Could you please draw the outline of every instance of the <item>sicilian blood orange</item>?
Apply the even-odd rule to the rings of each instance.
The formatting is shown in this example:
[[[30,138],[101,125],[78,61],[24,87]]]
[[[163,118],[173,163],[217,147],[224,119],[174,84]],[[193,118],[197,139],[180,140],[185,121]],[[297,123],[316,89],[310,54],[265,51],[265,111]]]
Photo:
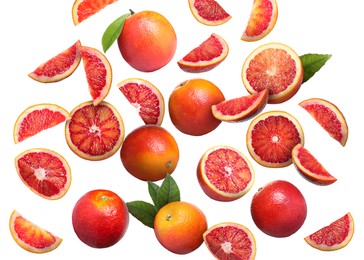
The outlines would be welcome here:
[[[212,106],[212,112],[214,117],[222,121],[229,122],[234,122],[245,121],[250,119],[260,113],[265,107],[267,103],[268,99],[268,91],[269,90],[265,89],[260,92],[244,96],[223,101],[218,104]]]
[[[192,13],[192,14],[197,21],[205,25],[214,26],[220,25],[226,23],[227,21],[231,19],[230,13],[229,15],[216,0],[189,0],[189,6]]]
[[[255,177],[253,167],[245,156],[238,150],[232,147],[224,146],[216,146],[207,150],[203,155],[199,161],[197,169],[197,175],[199,183],[204,192],[212,199],[220,201],[232,201],[242,197],[250,190],[254,182]]]
[[[39,149],[31,149],[23,152],[15,158],[15,166],[18,174],[24,184],[31,190],[38,195],[44,198],[54,200],[63,197],[67,192],[71,183],[71,170],[69,165],[63,156],[51,150],[37,148]]]
[[[36,104],[25,109],[18,117],[15,123],[13,132],[14,142],[17,143],[21,142],[30,137],[35,135],[44,130],[48,129],[57,125],[70,119],[70,115],[68,111],[61,107],[55,104]]]
[[[95,106],[102,102],[108,94],[111,86],[112,80],[112,69],[110,64],[108,60],[101,52],[96,49],[90,47],[80,46],[80,51],[83,62],[87,80],[88,84],[88,88],[92,98]]]
[[[302,101],[298,104],[307,111],[326,131],[330,136],[336,140],[343,146],[345,146],[348,138],[348,126],[345,118],[343,114],[339,109],[339,108],[332,103],[326,100],[318,98],[313,98]]]
[[[246,227],[240,224],[232,222],[221,222],[223,223],[216,224],[212,226],[205,232],[203,236],[205,244],[214,257],[221,260],[230,259],[251,260],[255,260],[256,250],[256,243],[255,238],[252,232]]]
[[[288,46],[280,43],[268,43],[260,46],[250,53],[243,64],[242,73],[242,80],[248,92],[255,93],[267,88],[269,89],[269,98],[268,103],[281,103],[289,99],[296,94],[302,84],[303,76],[303,68],[300,58],[294,50]]]
[[[40,65],[32,72],[27,75],[37,81],[44,83],[56,82],[64,79],[68,77],[75,71],[79,64],[81,59],[81,55],[80,54],[79,49],[81,45],[80,41],[78,41],[62,52]]]
[[[292,156],[293,162],[297,169],[303,177],[312,182],[319,185],[328,185],[334,183],[337,179],[330,174],[322,165],[311,153],[311,152],[304,147],[300,144],[297,144],[292,150]]]
[[[138,113],[142,119],[145,124],[161,125],[164,117],[165,105],[163,96],[161,92],[153,84],[146,80],[138,78],[132,78],[121,81],[117,84],[118,88],[132,105],[136,108]]]
[[[241,38],[242,40],[251,42],[252,41],[257,41],[263,38],[269,34],[273,29],[276,23],[278,15],[278,6],[275,0],[254,0],[254,1],[250,16],[247,26]]]
[[[40,253],[46,253],[52,251],[58,247],[61,243],[62,239],[54,235],[48,231],[36,225],[30,221],[26,219],[18,212],[15,209],[10,216],[9,224],[10,232],[13,238],[18,245],[22,248],[30,252],[39,254]]]
[[[246,140],[248,151],[255,161],[264,166],[269,167],[284,167],[290,165],[292,162],[292,150],[296,144],[304,144],[304,133],[300,124],[293,116],[286,112],[282,111],[270,111],[261,114],[254,118],[250,124],[247,131]]]
[[[350,212],[333,222],[327,226],[324,227],[304,238],[307,243],[314,248],[324,251],[331,251],[340,249],[346,246],[351,240],[353,236],[354,232],[354,220]]]
[[[227,42],[220,36],[214,33],[211,36],[191,51],[180,60],[177,63],[183,71],[196,73],[209,71],[214,68],[222,62],[227,57],[229,50]]]
[[[75,1],[72,8],[72,18],[75,25],[79,24],[80,23],[98,12],[103,9],[108,5],[113,3],[117,1],[118,0],[75,0]]]
[[[71,111],[71,119],[66,122],[65,131],[66,140],[68,145],[73,152],[80,157],[89,160],[102,160],[108,158],[118,151],[124,139],[125,130],[122,118],[118,111],[111,104],[104,101],[95,107],[91,101],[87,101],[77,106]]]

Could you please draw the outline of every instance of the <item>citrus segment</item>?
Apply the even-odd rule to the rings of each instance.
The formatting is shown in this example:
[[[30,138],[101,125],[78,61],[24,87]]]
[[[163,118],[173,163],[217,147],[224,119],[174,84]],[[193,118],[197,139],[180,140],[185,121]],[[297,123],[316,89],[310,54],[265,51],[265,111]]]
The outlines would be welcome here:
[[[142,119],[145,124],[161,125],[163,120],[164,115],[165,107],[164,99],[162,93],[153,84],[148,81],[142,79],[136,78],[131,78],[118,83],[117,85],[119,89],[122,93],[132,105],[136,108],[139,115]]]
[[[324,251],[331,251],[340,249],[346,246],[351,240],[353,236],[354,232],[354,220],[350,212],[333,222],[327,226],[322,228],[310,235],[304,238],[307,243],[314,248]]]
[[[292,151],[292,156],[293,162],[296,167],[302,176],[308,180],[316,184],[321,185],[328,185],[334,183],[337,179],[330,174],[316,158],[312,155],[310,151],[305,148],[300,144],[297,144]]]
[[[245,121],[255,116],[261,112],[265,107],[267,103],[268,99],[268,91],[269,90],[265,89],[260,92],[228,100],[223,101],[218,104],[212,106],[212,112],[214,117],[222,121],[229,122],[234,122]]]
[[[213,256],[217,259],[232,259],[251,260],[255,260],[256,250],[256,242],[253,233],[246,227],[240,224],[231,222],[223,222],[212,226],[203,234],[203,238],[206,246]]]
[[[204,192],[211,198],[220,201],[231,201],[242,197],[250,190],[254,182],[255,177],[253,167],[245,156],[238,150],[232,147],[224,146],[218,146],[208,149],[202,156],[198,164],[197,175],[199,183]]]
[[[95,106],[102,102],[108,94],[111,86],[112,80],[112,69],[110,64],[108,60],[101,52],[96,49],[89,47],[83,46],[79,48],[83,62],[87,80],[88,84],[88,88],[92,98]]]
[[[214,0],[189,0],[189,6],[192,13],[192,14],[197,21],[205,25],[214,26],[220,25],[226,23],[229,19],[230,21],[231,17],[222,7],[219,3]]]
[[[242,70],[242,80],[249,93],[256,93],[268,88],[269,90],[269,96],[268,103],[281,103],[288,100],[296,94],[302,84],[303,76],[303,68],[300,58],[294,50],[288,46],[280,43],[268,43],[260,46],[250,53],[244,62]]]
[[[117,1],[118,0],[75,0],[75,1],[72,8],[72,18],[75,25],[79,24],[80,23],[98,12],[106,7],[106,6],[111,4]]]
[[[326,100],[318,98],[313,98],[302,101],[298,104],[307,111],[326,131],[330,136],[336,140],[343,146],[345,146],[348,138],[348,126],[346,120],[344,116],[337,106],[330,102]]]
[[[177,63],[182,70],[188,72],[196,73],[209,71],[214,68],[222,62],[227,57],[229,50],[228,45],[224,39],[220,36],[213,33],[211,36],[191,51],[180,60]]]
[[[66,140],[69,147],[75,154],[84,159],[91,160],[102,160],[108,158],[117,152],[121,145],[124,139],[124,126],[122,118],[117,110],[111,104],[104,101],[95,107],[91,101],[80,104],[71,111],[71,119],[66,122],[65,131]]]
[[[38,195],[44,198],[54,200],[63,197],[67,192],[71,183],[71,170],[67,160],[59,154],[51,150],[37,148],[39,149],[31,149],[23,152],[15,158],[15,164],[17,172],[23,183],[31,190]]]
[[[21,142],[28,138],[37,134],[42,131],[53,127],[71,118],[68,111],[61,107],[55,104],[36,104],[25,109],[18,117],[15,123],[13,132],[14,142],[17,143]]]
[[[304,134],[301,126],[297,119],[288,113],[283,111],[270,111],[258,115],[250,124],[247,131],[246,139],[248,151],[255,161],[264,166],[269,167],[284,167],[290,165],[292,162],[292,149],[298,144],[304,144]]]
[[[251,42],[253,41],[257,41],[263,38],[269,34],[273,29],[276,23],[278,15],[278,8],[276,0],[254,0],[254,1],[250,16],[247,26],[241,38],[242,40]]]
[[[10,217],[9,224],[10,231],[13,238],[18,245],[22,248],[30,252],[35,253],[46,253],[52,251],[58,247],[61,243],[62,239],[54,235],[48,231],[34,224],[25,218],[14,209]]]

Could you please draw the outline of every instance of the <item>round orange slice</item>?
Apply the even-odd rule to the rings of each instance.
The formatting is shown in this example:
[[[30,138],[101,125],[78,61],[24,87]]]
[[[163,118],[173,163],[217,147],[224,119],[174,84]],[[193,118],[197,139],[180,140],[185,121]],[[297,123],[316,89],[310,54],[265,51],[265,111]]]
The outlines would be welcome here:
[[[32,72],[27,75],[36,81],[44,83],[48,83],[60,81],[68,77],[75,71],[79,64],[81,59],[81,55],[80,54],[79,49],[81,45],[80,41],[78,41],[62,52],[40,65]]]
[[[275,0],[254,0],[253,6],[251,12],[246,29],[241,37],[242,40],[250,42],[259,40],[263,38],[269,34],[273,29],[276,23],[278,15],[278,6]]]
[[[81,104],[74,108],[71,112],[71,119],[66,122],[65,131],[66,140],[69,147],[75,154],[84,159],[91,160],[102,160],[108,158],[117,152],[123,143],[125,132],[123,121],[121,116],[115,107],[104,101],[96,106],[93,105],[92,100]]]
[[[163,121],[165,109],[165,104],[163,96],[159,89],[153,85],[153,84],[146,80],[138,78],[131,78],[120,82],[117,85],[119,89],[122,93],[132,105],[136,108],[139,115],[142,119],[145,124],[161,125]]]
[[[348,126],[345,118],[343,114],[339,109],[339,108],[332,103],[326,100],[318,98],[310,98],[299,103],[299,105],[307,111],[321,126],[330,136],[336,140],[343,146],[345,146],[348,139]]]
[[[55,104],[37,104],[29,107],[22,112],[18,117],[15,123],[13,132],[14,142],[18,143],[30,137],[35,135],[44,130],[48,129],[57,125],[70,119],[70,115],[68,111],[61,107]]]
[[[302,84],[303,76],[303,68],[300,58],[294,50],[288,46],[280,43],[268,43],[260,46],[250,53],[244,62],[241,75],[244,85],[250,94],[256,93],[268,88],[269,90],[269,94],[268,103],[281,103],[287,101],[296,94]]]
[[[219,3],[214,0],[189,0],[189,6],[192,13],[195,19],[199,22],[205,25],[214,26],[220,25],[226,23],[229,19],[230,21],[231,17],[222,7]]]
[[[106,6],[111,4],[117,1],[118,0],[75,0],[75,1],[72,8],[72,18],[75,25],[77,25],[88,18],[105,8]]]
[[[54,235],[48,231],[34,224],[30,221],[26,219],[14,209],[10,217],[9,224],[9,228],[12,236],[16,243],[23,249],[33,253],[46,253],[52,251],[58,247],[61,243],[62,239]]]

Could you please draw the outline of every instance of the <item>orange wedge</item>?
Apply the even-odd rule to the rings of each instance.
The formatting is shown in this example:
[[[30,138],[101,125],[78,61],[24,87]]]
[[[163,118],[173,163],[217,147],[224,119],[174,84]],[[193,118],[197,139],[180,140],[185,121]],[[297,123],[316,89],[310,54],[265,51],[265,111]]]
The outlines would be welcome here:
[[[79,24],[80,23],[98,12],[106,7],[106,6],[111,4],[117,1],[118,0],[76,0],[73,5],[72,8],[72,18],[75,25]]]
[[[231,17],[224,9],[223,9],[219,3],[214,0],[189,0],[189,6],[192,13],[195,19],[199,22],[205,25],[214,26],[220,25],[225,23],[232,18]]]

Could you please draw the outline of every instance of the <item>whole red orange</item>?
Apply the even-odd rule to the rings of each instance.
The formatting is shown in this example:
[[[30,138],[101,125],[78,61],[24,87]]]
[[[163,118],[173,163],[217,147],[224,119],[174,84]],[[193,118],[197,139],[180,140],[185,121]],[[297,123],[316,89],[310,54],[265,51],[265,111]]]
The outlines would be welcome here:
[[[268,235],[275,237],[287,237],[293,234],[301,228],[307,216],[307,205],[304,197],[298,188],[289,182],[282,180],[277,180],[269,183],[262,187],[258,191],[253,197],[251,205],[251,214],[254,222],[259,229]]]
[[[83,195],[75,204],[72,214],[72,222],[75,233],[81,241],[91,247],[98,248],[104,248],[109,247],[117,243],[125,234],[127,230],[129,222],[129,213],[125,202],[113,191],[99,189],[90,191]]]

